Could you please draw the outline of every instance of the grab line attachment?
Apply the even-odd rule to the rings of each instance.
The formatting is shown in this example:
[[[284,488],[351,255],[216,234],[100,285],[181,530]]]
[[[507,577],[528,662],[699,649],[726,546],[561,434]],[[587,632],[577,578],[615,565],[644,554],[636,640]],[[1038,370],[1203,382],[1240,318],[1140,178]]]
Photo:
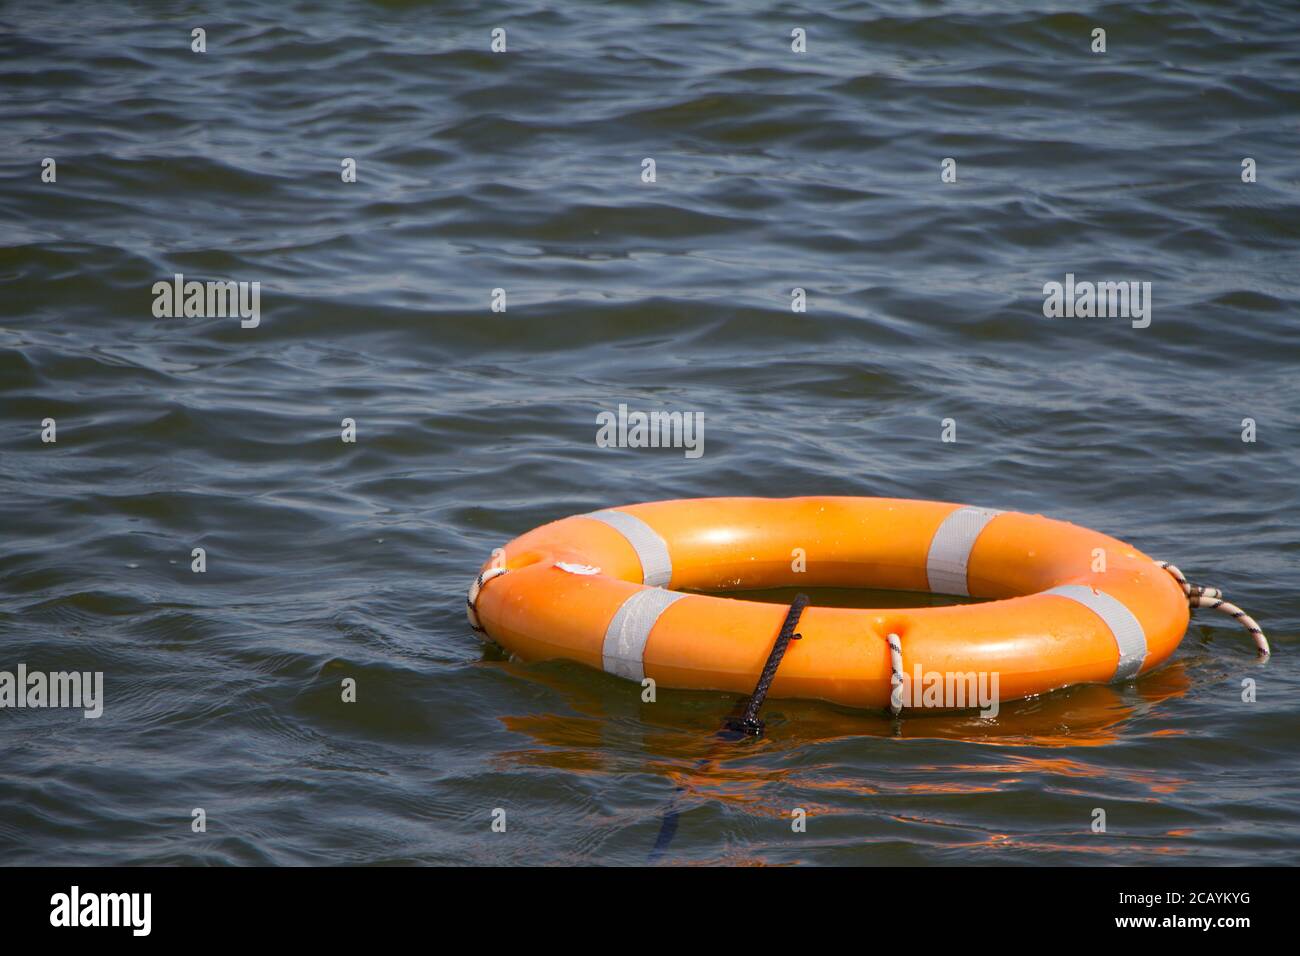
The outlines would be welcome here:
[[[895,633],[891,633],[886,636],[890,654],[891,672],[891,690],[889,708],[891,715],[898,717],[901,712],[903,704],[903,690],[904,676],[903,671],[901,641],[899,635]]]
[[[801,639],[802,635],[793,632],[810,598],[800,592],[795,598],[787,613],[783,624],[743,714],[727,723],[727,729],[752,736],[762,735],[765,725],[758,715],[790,641]]]
[[[1218,610],[1236,619],[1253,636],[1261,661],[1272,656],[1269,643],[1258,623],[1249,615],[1236,605],[1224,600],[1222,591],[1216,588],[1191,584],[1179,568],[1168,562],[1156,562],[1172,576],[1182,589],[1189,602],[1189,607],[1194,610],[1203,607]]]
[[[476,609],[476,604],[480,593],[485,584],[493,578],[507,573],[508,569],[503,567],[487,568],[479,574],[471,585],[467,595],[467,618],[472,629],[476,632],[481,634],[487,632],[480,624]]]

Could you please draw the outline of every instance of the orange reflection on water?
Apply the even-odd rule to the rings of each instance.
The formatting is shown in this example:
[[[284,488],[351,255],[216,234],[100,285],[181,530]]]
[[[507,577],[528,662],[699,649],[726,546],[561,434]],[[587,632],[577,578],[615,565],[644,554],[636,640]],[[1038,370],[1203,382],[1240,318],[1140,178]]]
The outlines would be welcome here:
[[[788,820],[794,806],[802,806],[810,819],[883,810],[874,800],[904,797],[981,797],[1004,793],[1030,781],[1055,793],[1096,799],[1096,792],[1043,781],[1108,779],[1144,788],[1151,797],[1127,796],[1126,801],[1158,802],[1157,796],[1177,793],[1188,781],[1151,771],[1103,766],[1060,752],[1063,748],[1104,747],[1122,740],[1128,722],[1187,692],[1191,682],[1184,668],[1176,663],[1131,685],[1076,687],[1029,700],[1004,703],[997,717],[985,720],[972,713],[905,715],[902,720],[813,701],[772,700],[763,708],[769,731],[761,739],[719,740],[717,729],[742,700],[735,695],[660,691],[658,703],[642,703],[638,686],[573,666],[509,664],[518,676],[549,686],[567,705],[570,712],[501,716],[506,728],[531,740],[532,745],[497,753],[495,760],[507,766],[546,767],[570,773],[604,775],[654,774],[673,785],[668,807],[678,813],[707,802],[770,821]],[[940,847],[976,850],[995,847],[1107,857],[1133,851],[1132,845],[1100,837],[1076,842],[992,833],[971,840],[971,819],[984,814],[980,804],[967,801],[960,807],[965,823],[890,812],[888,818],[904,824],[959,829],[962,838]],[[934,761],[934,743],[949,741],[978,745],[991,760]],[[714,861],[742,865],[762,863],[751,855],[730,852]],[[1142,845],[1145,853],[1182,854],[1183,848]],[[1187,831],[1169,831],[1168,837],[1186,836]],[[832,799],[809,801],[815,793]]]
[[[917,794],[957,794],[990,793],[1000,792],[1002,788],[988,785],[967,784],[956,782],[942,782],[934,784],[912,784],[897,788],[902,791]]]
[[[948,843],[945,848],[979,851],[993,849],[1003,850],[1012,849],[1048,853],[1089,854],[1105,857],[1120,857],[1133,854],[1133,847],[1128,842],[1108,841],[1104,834],[1078,843],[1060,843],[1047,840],[1034,840],[1003,833],[988,834],[983,840]],[[1189,850],[1173,846],[1154,846],[1143,844],[1143,852],[1172,855],[1185,855]]]

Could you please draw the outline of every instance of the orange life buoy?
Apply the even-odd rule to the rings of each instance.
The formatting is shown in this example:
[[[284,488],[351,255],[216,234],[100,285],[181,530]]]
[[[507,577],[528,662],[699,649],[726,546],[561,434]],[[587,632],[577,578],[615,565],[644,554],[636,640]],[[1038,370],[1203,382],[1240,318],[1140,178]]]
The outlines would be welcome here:
[[[900,609],[806,608],[771,687],[770,696],[816,698],[856,707],[882,707],[898,696],[898,661],[891,662],[889,642],[896,635],[905,680],[921,674],[995,674],[998,700],[1013,700],[1075,684],[1123,681],[1150,671],[1171,656],[1189,626],[1188,596],[1161,566],[1129,545],[1095,531],[1040,516],[936,502],[875,498],[803,497],[690,499],[637,504],[567,518],[542,526],[512,541],[485,565],[469,596],[471,624],[524,660],[568,658],[638,682],[651,677],[659,687],[749,692],[763,667],[787,611],[781,605],[695,593],[785,587],[867,587],[961,595],[992,600],[965,605]]]

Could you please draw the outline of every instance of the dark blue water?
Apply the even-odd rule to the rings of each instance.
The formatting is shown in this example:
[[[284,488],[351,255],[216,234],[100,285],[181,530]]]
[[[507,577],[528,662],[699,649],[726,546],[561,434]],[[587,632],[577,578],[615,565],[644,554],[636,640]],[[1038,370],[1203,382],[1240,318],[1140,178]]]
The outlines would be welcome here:
[[[642,863],[671,801],[681,815],[665,863],[1293,863],[1300,840],[1296,560],[1300,250],[1300,13],[1293,4],[683,3],[227,3],[83,3],[0,6],[0,667],[104,672],[105,712],[0,709],[0,863]],[[463,619],[464,587],[493,547],[554,517],[639,500],[737,494],[900,495],[1039,512],[1101,529],[1220,588],[1259,618],[1276,649],[1265,666],[1230,619],[1201,612],[1169,666],[1131,686],[1078,688],[1007,706],[992,724],[966,715],[890,720],[814,702],[773,701],[764,739],[718,750],[712,734],[737,702],[727,695],[665,692],[645,706],[629,683],[570,664],[519,664],[478,641]],[[703,413],[705,450],[598,448],[596,415],[619,406]],[[228,317],[155,318],[152,285],[173,277],[261,283],[259,325]],[[1121,318],[1045,318],[1043,286],[1078,280],[1151,282],[1149,327]],[[809,811],[807,833],[791,833],[792,808]],[[1089,51],[1095,26],[1108,31],[1105,54]],[[807,53],[791,52],[792,29],[807,30]],[[207,572],[190,571],[192,548],[206,549]],[[206,53],[191,52],[193,28],[206,29]]]

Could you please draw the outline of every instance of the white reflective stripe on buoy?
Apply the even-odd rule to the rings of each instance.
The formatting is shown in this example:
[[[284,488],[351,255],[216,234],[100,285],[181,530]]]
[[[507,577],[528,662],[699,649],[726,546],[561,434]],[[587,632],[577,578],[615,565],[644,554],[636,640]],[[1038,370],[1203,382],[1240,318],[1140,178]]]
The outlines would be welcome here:
[[[584,516],[603,522],[621,533],[636,552],[642,567],[642,583],[656,587],[668,586],[672,576],[672,565],[667,545],[663,538],[642,520],[630,514],[612,509],[588,513]]]
[[[635,592],[621,605],[608,626],[603,643],[603,667],[606,672],[637,681],[644,679],[643,663],[645,647],[652,628],[666,609],[687,594],[651,587]]]
[[[976,540],[990,520],[1004,512],[997,510],[963,507],[950,513],[942,522],[932,538],[927,558],[927,574],[929,590],[934,593],[969,596],[967,576],[969,558]]]
[[[1111,632],[1118,648],[1119,658],[1112,682],[1124,681],[1136,676],[1143,664],[1148,651],[1147,642],[1141,623],[1125,604],[1112,596],[1084,585],[1074,584],[1058,586],[1041,593],[1067,597],[1085,606],[1100,616]]]

